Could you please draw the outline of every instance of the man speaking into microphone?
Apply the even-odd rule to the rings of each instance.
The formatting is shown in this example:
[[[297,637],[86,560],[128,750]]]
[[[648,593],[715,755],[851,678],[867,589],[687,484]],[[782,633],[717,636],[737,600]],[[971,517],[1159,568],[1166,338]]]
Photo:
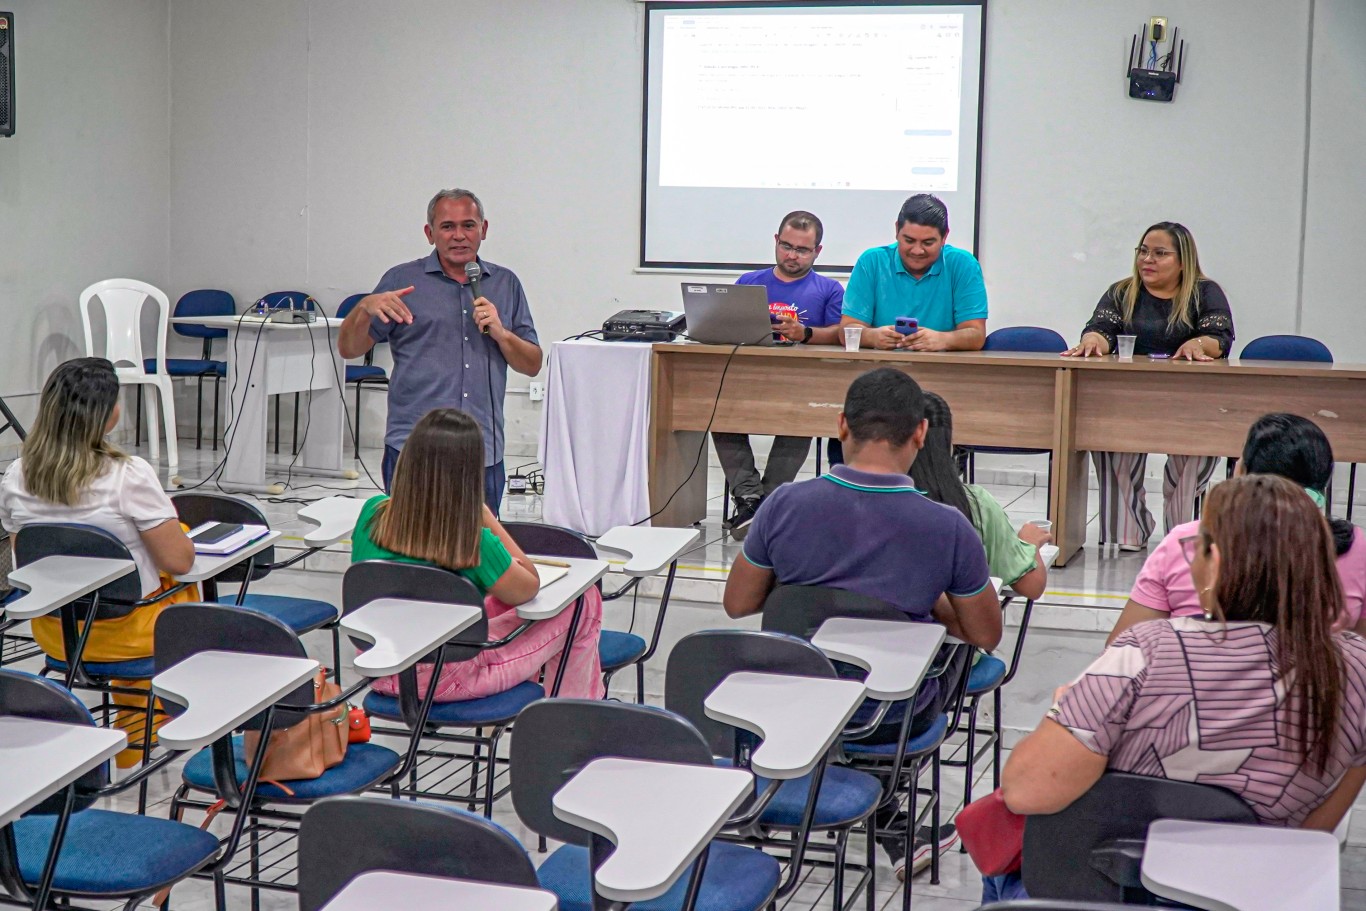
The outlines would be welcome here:
[[[337,347],[343,359],[363,356],[378,342],[389,342],[395,367],[390,380],[382,480],[387,492],[401,448],[416,422],[431,409],[442,407],[458,408],[476,419],[484,436],[485,499],[497,516],[505,481],[503,415],[507,367],[527,376],[535,376],[542,366],[542,353],[522,284],[511,270],[480,259],[477,254],[489,228],[481,201],[465,188],[439,191],[428,204],[425,236],[434,249],[427,257],[393,267],[384,274],[373,293],[360,300],[341,325]]]

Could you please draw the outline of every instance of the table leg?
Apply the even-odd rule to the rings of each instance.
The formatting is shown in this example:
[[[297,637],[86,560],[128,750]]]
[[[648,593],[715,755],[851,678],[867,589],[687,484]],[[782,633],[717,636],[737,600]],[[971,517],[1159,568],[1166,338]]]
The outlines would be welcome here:
[[[320,322],[309,327],[308,331],[314,332],[315,352],[313,374],[317,385],[308,393],[307,410],[307,430],[300,458],[300,472],[308,474],[355,479],[358,473],[351,469],[344,469],[342,463],[344,448],[343,443],[345,412],[339,380],[344,377],[344,367],[331,332]]]
[[[1082,547],[1086,538],[1088,463],[1088,453],[1076,449],[1076,388],[1077,370],[1060,369],[1056,372],[1055,391],[1053,461],[1050,483],[1050,513],[1053,518],[1054,542],[1060,550],[1055,565],[1064,566]]]
[[[246,489],[264,489],[267,415],[266,374],[276,333],[264,329],[263,323],[245,325],[230,330],[228,353],[229,416],[224,432],[226,453],[221,478],[225,485]]]
[[[672,414],[673,402],[676,392],[672,374],[672,360],[652,355],[652,371],[649,484],[651,512],[656,514],[653,525],[671,527],[686,527],[700,522],[706,515],[707,479],[707,441],[704,433],[695,431],[674,431]],[[687,389],[689,395],[705,395],[711,402],[716,389]]]

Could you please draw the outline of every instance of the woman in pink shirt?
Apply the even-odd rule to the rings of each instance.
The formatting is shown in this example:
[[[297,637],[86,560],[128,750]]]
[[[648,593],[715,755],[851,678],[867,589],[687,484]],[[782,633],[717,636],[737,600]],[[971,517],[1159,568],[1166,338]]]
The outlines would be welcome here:
[[[1263,416],[1251,426],[1237,471],[1241,474],[1268,474],[1280,476],[1299,484],[1320,509],[1325,507],[1325,492],[1332,475],[1333,454],[1327,437],[1315,423],[1298,415],[1275,413]],[[1200,616],[1202,611],[1188,564],[1182,554],[1180,541],[1197,533],[1199,521],[1173,527],[1148,558],[1136,580],[1129,599],[1107,640],[1109,646],[1126,629],[1144,621],[1174,617]],[[1361,529],[1344,520],[1330,517],[1337,568],[1345,598],[1344,609],[1334,628],[1351,629],[1366,637],[1366,620],[1362,616],[1366,592],[1366,538]]]

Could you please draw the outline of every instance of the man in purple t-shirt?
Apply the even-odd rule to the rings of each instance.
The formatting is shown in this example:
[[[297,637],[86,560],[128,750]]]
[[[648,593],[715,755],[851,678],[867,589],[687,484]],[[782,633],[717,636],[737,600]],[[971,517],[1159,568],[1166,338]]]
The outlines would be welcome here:
[[[1002,618],[998,599],[992,587],[984,548],[978,533],[960,511],[931,500],[915,488],[908,472],[923,444],[927,426],[923,394],[911,376],[892,368],[880,368],[861,375],[850,385],[837,428],[848,459],[820,477],[787,486],[776,492],[759,509],[742,553],[731,569],[724,595],[724,610],[734,619],[760,612],[770,591],[778,585],[820,586],[844,590],[883,600],[907,613],[916,622],[943,622],[952,636],[985,649],[995,648],[1001,636]]]
[[[984,546],[973,526],[960,511],[929,499],[915,487],[909,472],[927,434],[924,394],[909,375],[892,368],[879,368],[857,377],[848,390],[837,427],[847,460],[821,477],[784,486],[765,501],[753,521],[741,555],[731,568],[724,594],[724,609],[733,619],[761,612],[768,594],[778,585],[818,586],[852,592],[884,601],[907,613],[914,621],[943,623],[951,636],[988,650],[1000,643],[1003,615],[990,579]],[[965,666],[954,664],[941,680],[927,680],[915,697],[911,727],[912,737],[929,728],[943,711]],[[896,742],[903,714],[888,712],[888,720],[867,739],[871,742]],[[895,838],[880,840],[895,865],[902,861],[902,843]],[[957,836],[941,829],[941,848]],[[879,823],[890,825],[895,813],[880,814]],[[917,858],[930,856],[917,839]]]
[[[839,283],[814,271],[813,266],[821,251],[823,227],[818,217],[808,211],[793,211],[784,217],[774,237],[776,267],[749,272],[737,279],[737,284],[765,286],[770,306],[782,305],[786,311],[776,328],[784,337],[799,344],[836,344],[845,291]],[[729,526],[733,538],[742,540],[762,499],[778,487],[793,480],[805,462],[811,444],[811,438],[776,436],[762,477],[758,471],[747,434],[713,433],[712,437],[736,507]]]

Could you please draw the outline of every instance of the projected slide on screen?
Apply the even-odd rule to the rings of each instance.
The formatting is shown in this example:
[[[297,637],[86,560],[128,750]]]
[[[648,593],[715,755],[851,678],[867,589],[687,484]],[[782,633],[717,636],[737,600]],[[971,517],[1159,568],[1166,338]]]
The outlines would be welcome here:
[[[691,15],[668,18],[664,30],[659,182],[665,186],[900,190],[906,186],[908,170],[924,190],[957,190],[960,88],[963,57],[963,15],[769,15]],[[828,132],[812,129],[799,146],[775,154],[773,138],[790,134],[797,124],[841,124]]]
[[[919,191],[939,194],[949,206],[952,244],[971,250],[975,247],[984,15],[982,3],[883,3],[865,6],[815,0],[799,3],[647,4],[641,266],[728,269],[773,265],[773,235],[783,214],[798,209],[814,212],[826,226],[819,268],[846,271],[865,248],[893,240],[892,222],[903,199]]]

